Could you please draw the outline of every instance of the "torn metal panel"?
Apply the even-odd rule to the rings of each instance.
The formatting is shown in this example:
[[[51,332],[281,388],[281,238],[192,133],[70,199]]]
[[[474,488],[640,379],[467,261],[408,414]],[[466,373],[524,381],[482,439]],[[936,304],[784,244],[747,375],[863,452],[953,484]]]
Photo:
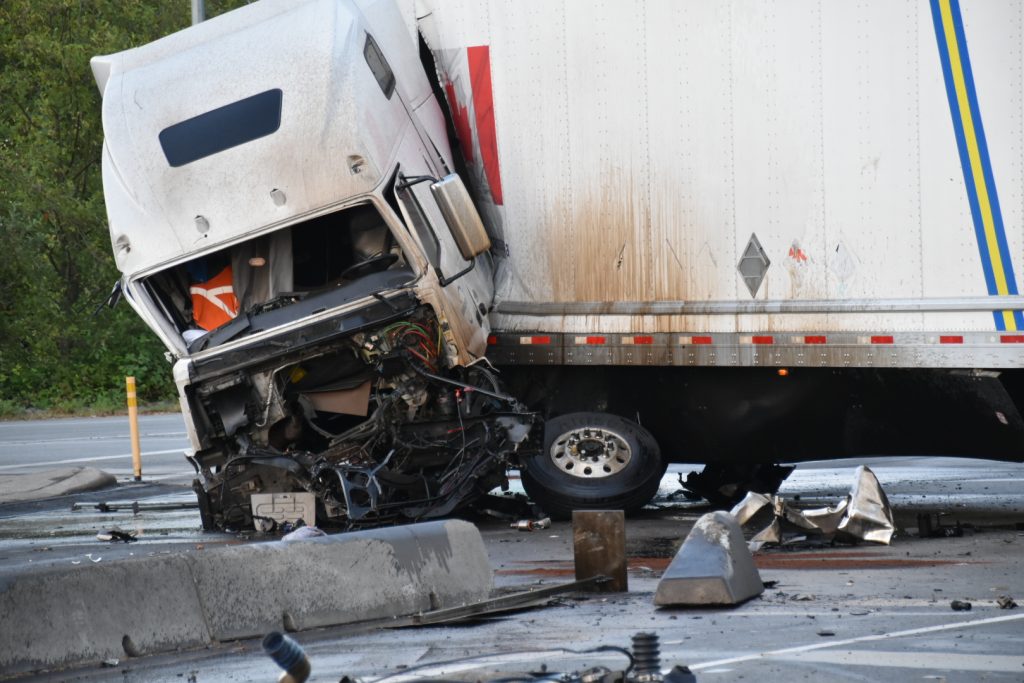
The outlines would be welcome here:
[[[848,509],[839,524],[838,530],[856,538],[888,545],[894,531],[894,521],[890,504],[881,486],[873,472],[864,465],[857,468],[855,484],[848,497]]]
[[[889,544],[895,528],[890,504],[876,476],[868,467],[857,467],[855,482],[846,498],[829,507],[801,510],[792,506],[781,497],[751,492],[732,509],[731,513],[741,525],[748,523],[768,508],[772,516],[770,522],[750,540],[750,548],[755,551],[766,544],[779,544],[795,538],[786,539],[787,532],[801,534],[801,540],[810,534],[828,538],[839,536],[884,544]]]
[[[773,497],[756,492],[750,491],[746,495],[741,501],[734,506],[730,512],[736,519],[740,525],[744,525],[759,511],[765,506],[771,504]]]
[[[526,609],[546,604],[556,597],[579,591],[590,591],[612,580],[608,577],[599,575],[568,583],[528,590],[455,607],[433,610],[401,619],[392,619],[386,626],[390,628],[396,628],[468,621],[501,613]]]

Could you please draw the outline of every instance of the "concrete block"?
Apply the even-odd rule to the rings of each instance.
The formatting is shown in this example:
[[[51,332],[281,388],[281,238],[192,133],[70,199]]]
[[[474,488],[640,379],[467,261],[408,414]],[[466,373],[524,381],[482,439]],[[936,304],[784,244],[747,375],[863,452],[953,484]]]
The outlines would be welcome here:
[[[456,606],[488,597],[492,587],[492,571],[480,533],[473,524],[452,520],[335,535],[288,543],[275,542],[215,549],[194,557],[194,576],[203,611],[215,640],[225,640],[262,635],[272,630],[299,630],[415,613],[443,607]]]
[[[104,563],[60,566],[18,576],[0,583],[0,672],[9,673],[31,669],[58,667],[84,661],[115,658],[204,645],[210,642],[210,634],[201,611],[187,558],[167,555]]]
[[[293,541],[212,548],[201,553],[164,555],[103,563],[60,566],[15,576],[0,583],[0,674],[203,646],[213,641],[258,636],[277,629],[304,630],[321,626],[411,614],[487,599],[493,586],[493,574],[480,532],[470,523],[450,520]]]
[[[728,513],[720,511],[703,515],[696,523],[659,583],[654,601],[657,606],[736,605],[763,592],[763,584],[736,519]]]

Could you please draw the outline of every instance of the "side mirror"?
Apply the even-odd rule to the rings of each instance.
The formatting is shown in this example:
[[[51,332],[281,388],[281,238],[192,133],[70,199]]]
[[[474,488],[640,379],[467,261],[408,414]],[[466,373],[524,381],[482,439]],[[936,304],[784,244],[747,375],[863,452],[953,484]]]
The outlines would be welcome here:
[[[491,243],[478,212],[461,178],[456,174],[451,174],[431,184],[431,191],[437,204],[453,235],[461,254],[465,260],[471,260],[491,247]]]

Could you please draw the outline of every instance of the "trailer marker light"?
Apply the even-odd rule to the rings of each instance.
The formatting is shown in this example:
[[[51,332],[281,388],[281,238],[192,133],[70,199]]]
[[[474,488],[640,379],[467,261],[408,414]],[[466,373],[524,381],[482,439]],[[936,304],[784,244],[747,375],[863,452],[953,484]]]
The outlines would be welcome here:
[[[940,344],[962,344],[964,340],[963,336],[957,335],[952,335],[948,336],[940,336],[939,339]]]
[[[649,345],[654,343],[654,338],[651,336],[635,336],[632,343],[642,345]]]
[[[870,344],[894,344],[894,337],[890,335],[879,335],[870,337]]]
[[[814,345],[827,344],[827,337],[822,335],[818,335],[814,336],[804,336],[804,344],[810,344]]]
[[[487,339],[487,344],[490,345],[496,345],[498,340],[497,335],[489,335]]]
[[[777,370],[778,376],[783,377],[787,377],[789,374],[789,370],[786,368],[780,368]]]
[[[606,338],[603,336],[577,336],[573,339],[576,345],[602,345],[606,343]]]
[[[774,343],[774,339],[773,336],[753,336],[751,342],[756,345],[770,345]]]
[[[1000,338],[1001,343],[1024,343],[1024,335],[1002,335]]]
[[[692,339],[692,343],[696,345],[708,345],[712,344],[712,336],[693,336]]]
[[[551,343],[551,339],[550,336],[529,336],[529,337],[520,337],[520,344],[525,345],[547,345]]]

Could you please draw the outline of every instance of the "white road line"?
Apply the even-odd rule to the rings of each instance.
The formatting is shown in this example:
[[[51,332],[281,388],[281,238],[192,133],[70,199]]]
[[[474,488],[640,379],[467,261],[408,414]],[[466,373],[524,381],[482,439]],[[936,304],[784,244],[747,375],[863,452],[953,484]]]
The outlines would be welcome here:
[[[67,442],[88,442],[126,440],[130,439],[130,434],[112,434],[105,435],[61,437],[46,439],[0,440],[0,446],[28,446]],[[140,438],[145,439],[187,439],[187,432],[155,432],[153,433],[140,433]]]
[[[780,657],[793,654],[843,646],[857,643],[884,640],[896,638],[987,625],[1024,619],[1024,614],[1017,614],[969,621],[944,624],[940,625],[834,641],[824,642],[712,661],[689,665],[690,670],[698,670],[750,661],[765,658]]]
[[[31,468],[44,466],[70,464],[95,461],[115,460],[117,459],[132,458],[132,453],[118,455],[87,457],[44,462],[31,462],[13,465],[0,466],[0,470],[7,470],[25,468]],[[159,455],[175,453],[184,453],[185,448],[179,448],[166,450],[142,452],[141,456],[154,455]]]
[[[824,652],[802,653],[780,658],[788,661],[906,669],[1018,673],[1024,671],[1024,657],[1019,656],[988,654],[974,654],[947,652],[930,652],[924,657],[921,652],[902,652],[867,650],[846,650],[839,652]]]

